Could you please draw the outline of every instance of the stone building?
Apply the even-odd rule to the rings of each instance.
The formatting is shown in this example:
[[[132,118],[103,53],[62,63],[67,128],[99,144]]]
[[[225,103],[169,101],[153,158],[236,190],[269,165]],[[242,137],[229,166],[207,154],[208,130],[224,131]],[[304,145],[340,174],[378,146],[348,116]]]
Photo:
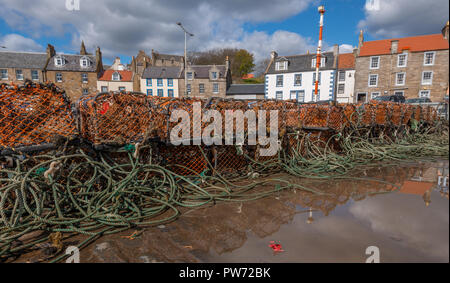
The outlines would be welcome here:
[[[402,95],[407,98],[428,97],[434,102],[439,102],[443,100],[449,86],[449,55],[448,22],[440,34],[434,34],[402,38],[398,38],[364,42],[363,32],[360,33],[356,60],[355,95],[355,102],[366,102],[380,95]]]
[[[185,79],[184,70],[179,81],[179,90],[180,96],[184,96],[204,98],[215,97],[226,97],[227,90],[232,82],[230,63],[227,57],[226,65],[188,65],[186,70],[187,83],[185,87]]]
[[[152,49],[152,64],[153,66],[164,67],[182,67],[184,64],[184,58],[183,56],[175,55],[163,54],[156,52]]]
[[[79,54],[57,54],[53,46],[49,44],[47,48],[47,56],[48,60],[46,68],[46,80],[53,82],[59,87],[66,90],[66,93],[72,102],[76,102],[81,96],[97,92],[97,80],[103,73],[102,54],[99,47],[97,49],[95,55],[88,54],[83,43]]]
[[[45,68],[47,60],[47,53],[21,52],[0,52],[0,83],[10,83],[21,84],[28,79],[37,82],[42,82],[45,80],[44,75]]]

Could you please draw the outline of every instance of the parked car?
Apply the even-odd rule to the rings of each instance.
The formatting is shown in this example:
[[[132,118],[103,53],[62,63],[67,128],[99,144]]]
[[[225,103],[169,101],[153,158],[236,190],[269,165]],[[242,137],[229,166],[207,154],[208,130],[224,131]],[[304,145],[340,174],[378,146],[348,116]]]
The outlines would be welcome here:
[[[396,95],[390,95],[386,96],[379,96],[373,99],[375,101],[395,102],[400,103],[405,103],[406,100],[404,96]]]
[[[411,98],[406,100],[406,103],[428,103],[432,102],[430,98],[423,97],[421,98]]]

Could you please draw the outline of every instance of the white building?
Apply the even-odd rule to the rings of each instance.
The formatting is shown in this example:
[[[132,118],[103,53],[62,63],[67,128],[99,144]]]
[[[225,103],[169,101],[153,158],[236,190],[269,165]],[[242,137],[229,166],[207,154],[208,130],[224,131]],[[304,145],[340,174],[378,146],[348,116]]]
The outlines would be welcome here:
[[[355,54],[351,53],[347,53],[345,54],[340,54],[338,57],[337,87],[337,102],[342,103],[352,103],[354,100],[355,78]]]
[[[147,95],[165,97],[179,97],[179,81],[181,77],[183,71],[183,67],[167,66],[153,66],[146,68],[142,76],[141,82],[141,91],[147,94]]]
[[[294,99],[300,102],[311,102],[314,100],[316,59],[316,55],[310,54],[280,57],[276,52],[272,52],[271,57],[271,61],[266,71],[265,82],[265,97],[268,99],[279,99],[285,100]],[[319,93],[318,100],[322,101],[334,99],[335,81],[338,52],[337,46],[335,46],[334,51],[323,53],[321,60],[321,66],[319,70]]]
[[[97,90],[101,92],[107,92],[114,91],[112,92],[121,91],[125,91],[130,92],[134,91],[133,85],[134,75],[132,71],[127,70],[125,65],[121,64],[120,58],[117,57],[114,62],[112,66],[108,69],[104,71],[100,78],[98,78],[97,83]]]

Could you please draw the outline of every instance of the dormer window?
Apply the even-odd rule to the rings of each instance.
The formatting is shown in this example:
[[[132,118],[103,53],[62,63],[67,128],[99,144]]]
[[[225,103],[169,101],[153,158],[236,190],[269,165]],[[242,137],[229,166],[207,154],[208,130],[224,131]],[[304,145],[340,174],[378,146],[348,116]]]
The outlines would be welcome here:
[[[91,66],[91,60],[90,62],[89,58],[85,57],[82,57],[80,61],[80,66],[86,68],[90,66]]]
[[[193,78],[193,72],[187,72],[187,78],[188,80],[192,80]]]
[[[320,65],[321,69],[323,67],[325,67],[326,59],[326,57],[321,57],[321,61]],[[317,58],[313,58],[315,59],[312,59],[312,63],[311,66],[312,68],[316,68]]]
[[[59,55],[57,56],[56,56],[54,60],[55,60],[54,62],[55,66],[61,66],[65,65],[66,62],[64,57]]]
[[[218,72],[213,72],[215,71],[211,72],[211,79],[213,80],[217,80],[218,78]]]
[[[114,72],[112,76],[112,80],[115,81],[120,81],[120,74],[118,72]]]
[[[283,60],[283,61],[276,62],[275,67],[276,71],[283,71],[288,70],[288,62],[287,60]]]

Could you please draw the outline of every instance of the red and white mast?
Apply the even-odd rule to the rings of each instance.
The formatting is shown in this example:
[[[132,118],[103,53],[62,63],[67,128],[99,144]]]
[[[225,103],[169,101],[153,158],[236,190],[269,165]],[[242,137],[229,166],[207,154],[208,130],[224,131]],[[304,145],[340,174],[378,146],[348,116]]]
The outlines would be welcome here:
[[[314,97],[314,101],[318,102],[318,97],[319,77],[319,70],[321,63],[321,52],[322,46],[323,26],[323,21],[325,10],[324,6],[323,5],[318,7],[318,10],[320,14],[320,24],[319,39],[317,51],[316,60],[316,76]]]

